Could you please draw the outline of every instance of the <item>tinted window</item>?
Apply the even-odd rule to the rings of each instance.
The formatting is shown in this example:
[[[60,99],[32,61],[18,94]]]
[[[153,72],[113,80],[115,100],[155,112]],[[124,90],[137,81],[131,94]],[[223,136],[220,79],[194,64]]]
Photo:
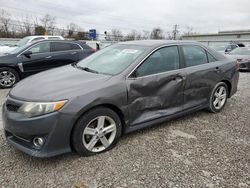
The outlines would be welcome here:
[[[53,51],[65,51],[72,50],[72,44],[70,43],[56,42],[53,43],[54,46]]]
[[[71,45],[71,49],[75,50],[76,48],[77,50],[82,49],[78,46],[80,45],[74,44],[72,43]]]
[[[186,66],[187,67],[199,65],[207,63],[207,58],[206,51],[202,48],[198,46],[188,45],[184,45],[183,48],[184,55]]]
[[[40,43],[31,48],[29,51],[31,51],[33,54],[42,53],[50,52],[50,43],[46,42],[42,42],[44,43]]]
[[[92,47],[86,44],[81,44],[81,47],[86,50],[91,50],[92,48]]]
[[[137,76],[144,76],[159,73],[174,70],[179,69],[179,55],[177,46],[170,46],[172,47],[168,47],[162,48],[158,50],[148,57],[143,63],[137,70]]]

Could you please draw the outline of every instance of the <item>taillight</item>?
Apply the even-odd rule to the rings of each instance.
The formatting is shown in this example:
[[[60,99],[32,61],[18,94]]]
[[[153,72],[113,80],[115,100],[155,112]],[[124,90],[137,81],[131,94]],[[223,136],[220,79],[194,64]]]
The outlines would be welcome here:
[[[95,53],[96,51],[95,47],[94,49],[93,47],[91,50],[92,53]]]
[[[240,66],[240,61],[238,60],[237,59],[235,63],[236,65],[236,69],[239,70]]]

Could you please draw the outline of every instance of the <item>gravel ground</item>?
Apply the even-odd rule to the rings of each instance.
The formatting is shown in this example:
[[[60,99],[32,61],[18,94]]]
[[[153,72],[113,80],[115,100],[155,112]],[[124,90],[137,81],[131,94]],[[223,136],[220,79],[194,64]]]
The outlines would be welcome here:
[[[0,131],[0,183],[1,187],[210,187],[238,187],[242,188],[246,187],[250,187],[250,100],[249,96],[250,92],[250,73],[241,73],[239,85],[239,90],[236,95],[229,100],[224,110],[218,114],[211,114],[204,111],[199,112],[147,129],[124,136],[114,149],[102,154],[90,157],[80,157],[75,154],[69,154],[48,159],[38,159],[30,157],[16,150],[12,147],[6,144],[2,131]],[[1,98],[8,91],[1,91]]]

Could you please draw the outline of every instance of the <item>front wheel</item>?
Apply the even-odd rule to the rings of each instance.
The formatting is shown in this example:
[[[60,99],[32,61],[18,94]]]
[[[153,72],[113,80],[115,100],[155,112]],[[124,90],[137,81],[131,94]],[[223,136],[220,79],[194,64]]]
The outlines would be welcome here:
[[[75,126],[73,131],[71,141],[72,139],[72,145],[75,150],[79,155],[88,156],[103,152],[113,148],[118,141],[121,135],[122,129],[121,122],[119,116],[112,110],[108,108],[102,107],[91,110],[82,116]]]
[[[14,69],[6,67],[2,68],[0,68],[0,88],[4,89],[9,88],[10,88],[16,83],[20,80],[20,78],[18,74]]]
[[[224,107],[227,101],[228,95],[228,89],[227,85],[223,82],[219,82],[214,88],[211,94],[209,101],[209,105],[208,110],[211,112],[216,113],[221,111]]]

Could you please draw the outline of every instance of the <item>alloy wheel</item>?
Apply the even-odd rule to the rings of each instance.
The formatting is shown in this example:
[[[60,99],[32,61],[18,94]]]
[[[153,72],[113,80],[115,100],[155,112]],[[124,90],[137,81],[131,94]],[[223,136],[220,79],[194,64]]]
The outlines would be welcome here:
[[[0,85],[4,87],[10,87],[15,84],[16,80],[16,78],[14,74],[12,72],[8,71],[3,71],[1,72],[0,73]]]
[[[83,144],[87,150],[91,151],[92,152],[100,152],[104,150],[110,146],[114,140],[116,135],[117,130],[115,121],[110,117],[108,116],[99,116],[89,122],[83,132],[82,139]]]
[[[213,100],[213,104],[214,108],[218,110],[222,108],[224,105],[226,101],[227,95],[227,89],[223,86],[219,86],[216,90],[214,94]]]

